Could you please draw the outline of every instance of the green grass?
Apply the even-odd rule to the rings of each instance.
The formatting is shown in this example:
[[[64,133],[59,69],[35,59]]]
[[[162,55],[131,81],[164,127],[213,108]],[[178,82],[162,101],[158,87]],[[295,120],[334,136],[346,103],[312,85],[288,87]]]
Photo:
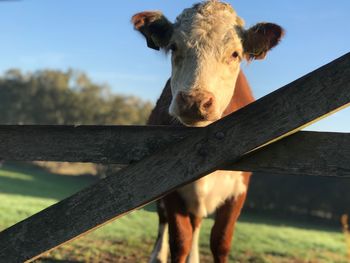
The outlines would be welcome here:
[[[326,228],[293,222],[282,223],[272,218],[256,217],[243,215],[237,226],[230,262],[342,262],[347,262],[345,239],[340,230]],[[156,236],[157,218],[152,205],[121,218],[83,237],[52,251],[36,262],[146,262]],[[7,165],[0,169],[0,230],[5,228],[21,220],[94,182],[94,178],[71,176],[62,176],[48,173],[37,168],[29,166]],[[206,219],[203,224],[201,235],[201,246],[202,262],[212,262],[208,244],[212,219]]]

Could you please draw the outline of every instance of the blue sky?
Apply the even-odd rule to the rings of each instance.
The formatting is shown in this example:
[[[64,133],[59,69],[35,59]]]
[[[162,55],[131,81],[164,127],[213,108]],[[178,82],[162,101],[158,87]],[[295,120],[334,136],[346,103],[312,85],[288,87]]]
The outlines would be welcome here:
[[[109,84],[114,92],[126,94],[133,94],[152,101],[156,100],[170,74],[170,61],[164,54],[148,49],[142,37],[131,28],[130,18],[134,13],[145,10],[162,10],[171,21],[185,8],[191,5],[193,1],[130,0],[126,1],[108,0],[23,0],[16,2],[0,2],[0,29],[1,35],[0,48],[0,73],[12,67],[28,71],[45,68],[62,69],[73,68],[87,72],[95,82]],[[281,44],[272,51],[265,60],[242,65],[257,98],[267,94],[276,89],[350,51],[350,24],[349,20],[350,0],[310,0],[306,1],[278,0],[261,1],[253,0],[226,1],[231,3],[241,17],[245,19],[247,27],[262,21],[276,22],[286,28],[286,36]],[[331,131],[350,131],[350,110],[347,109],[314,125],[308,129]]]

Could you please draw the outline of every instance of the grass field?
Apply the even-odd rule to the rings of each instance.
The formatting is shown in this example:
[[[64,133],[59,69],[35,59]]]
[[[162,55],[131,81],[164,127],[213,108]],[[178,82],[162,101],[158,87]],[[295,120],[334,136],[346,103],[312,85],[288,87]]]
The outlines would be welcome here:
[[[282,223],[272,218],[259,218],[247,215],[243,215],[237,226],[230,262],[342,262],[347,262],[345,239],[340,229],[331,229],[318,226],[307,225],[295,222]],[[132,213],[73,242],[51,252],[35,262],[146,262],[155,238],[157,218],[152,205]],[[65,176],[52,174],[31,166],[6,165],[0,169],[0,230],[5,228],[21,220],[96,181],[92,177]],[[202,262],[212,262],[210,254],[208,241],[212,219],[207,219],[204,223],[201,235],[201,244]]]

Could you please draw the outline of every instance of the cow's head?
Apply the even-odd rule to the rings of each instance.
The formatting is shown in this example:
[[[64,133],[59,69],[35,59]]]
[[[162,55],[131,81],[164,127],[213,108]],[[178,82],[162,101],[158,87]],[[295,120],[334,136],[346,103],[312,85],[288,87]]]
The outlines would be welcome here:
[[[269,50],[277,45],[283,34],[283,30],[280,26],[270,23],[259,23],[246,30],[243,21],[229,4],[213,0],[196,4],[190,8],[184,10],[176,19],[175,23],[171,23],[161,12],[154,11],[135,14],[132,18],[133,25],[145,36],[149,47],[157,50],[161,49],[171,52],[172,60],[172,73],[171,78],[172,100],[168,113],[180,120],[183,124],[190,126],[204,126],[221,118],[233,95],[235,84],[240,68],[240,64],[243,59],[251,60],[264,58]]]

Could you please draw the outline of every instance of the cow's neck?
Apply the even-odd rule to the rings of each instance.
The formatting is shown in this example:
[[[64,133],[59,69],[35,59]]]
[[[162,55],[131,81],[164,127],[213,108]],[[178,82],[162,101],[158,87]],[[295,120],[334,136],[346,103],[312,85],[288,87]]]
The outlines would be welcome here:
[[[238,75],[233,96],[228,106],[224,112],[222,116],[226,116],[239,109],[249,104],[255,100],[248,82],[243,72],[241,70],[239,74],[240,75]]]

